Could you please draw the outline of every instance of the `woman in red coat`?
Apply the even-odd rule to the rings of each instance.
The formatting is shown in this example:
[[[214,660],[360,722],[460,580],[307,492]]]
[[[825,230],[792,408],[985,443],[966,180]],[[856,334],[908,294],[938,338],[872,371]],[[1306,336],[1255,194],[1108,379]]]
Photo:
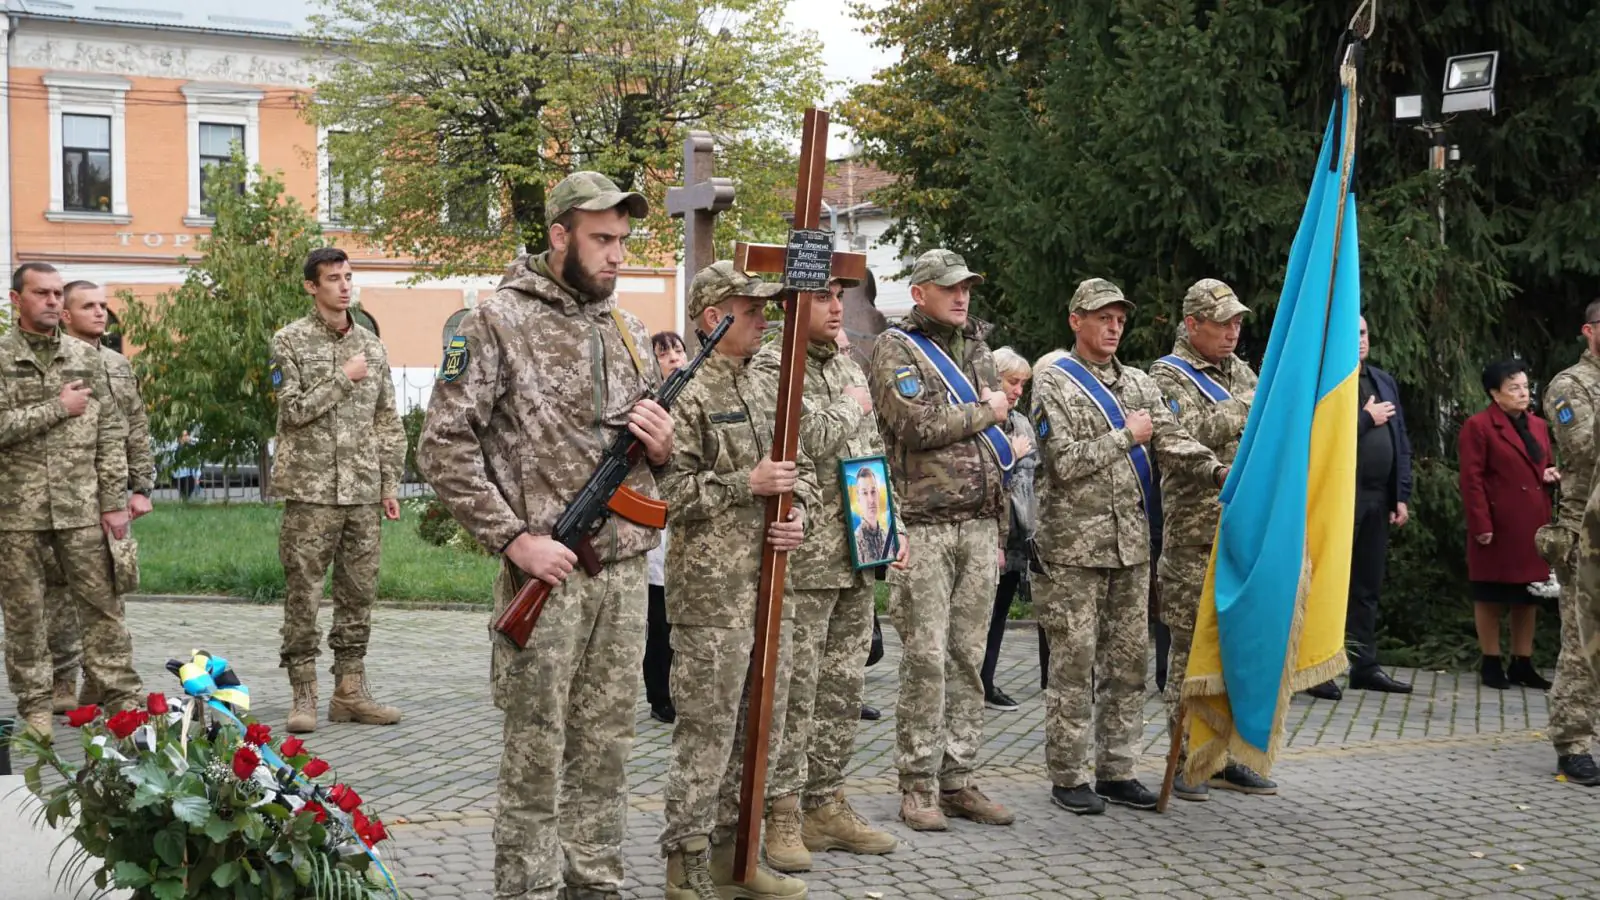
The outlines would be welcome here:
[[[1493,402],[1465,422],[1459,434],[1460,483],[1468,535],[1468,572],[1474,596],[1476,626],[1483,655],[1481,677],[1483,685],[1500,689],[1519,684],[1543,690],[1551,686],[1530,664],[1538,597],[1529,592],[1529,586],[1548,581],[1551,567],[1536,552],[1534,533],[1552,520],[1552,490],[1560,475],[1554,467],[1547,423],[1529,411],[1530,397],[1526,365],[1515,359],[1490,364],[1483,372],[1483,384]],[[1502,670],[1500,654],[1500,622],[1509,607],[1513,659],[1509,668]]]

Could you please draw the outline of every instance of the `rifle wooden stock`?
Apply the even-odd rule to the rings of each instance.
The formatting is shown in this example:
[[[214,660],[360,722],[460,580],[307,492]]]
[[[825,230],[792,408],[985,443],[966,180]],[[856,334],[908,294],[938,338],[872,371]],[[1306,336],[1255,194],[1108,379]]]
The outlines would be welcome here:
[[[551,586],[539,578],[529,576],[512,600],[493,624],[494,630],[502,634],[519,649],[525,649],[532,632],[542,614],[547,601],[553,590]],[[584,571],[592,578],[603,569],[599,556],[588,539],[584,538],[573,548]]]

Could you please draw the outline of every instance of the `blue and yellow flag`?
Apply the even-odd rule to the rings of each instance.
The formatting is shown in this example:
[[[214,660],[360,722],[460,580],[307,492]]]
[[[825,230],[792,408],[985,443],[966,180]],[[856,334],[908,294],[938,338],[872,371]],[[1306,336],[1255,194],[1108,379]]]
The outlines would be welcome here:
[[[1360,288],[1356,203],[1352,190],[1357,112],[1354,67],[1341,69],[1341,92],[1330,117],[1303,216],[1295,239],[1258,386],[1240,448],[1221,496],[1223,510],[1200,604],[1183,693],[1189,743],[1186,781],[1202,783],[1231,758],[1266,774],[1271,769],[1290,695],[1345,671],[1344,633],[1353,528],[1358,391]]]

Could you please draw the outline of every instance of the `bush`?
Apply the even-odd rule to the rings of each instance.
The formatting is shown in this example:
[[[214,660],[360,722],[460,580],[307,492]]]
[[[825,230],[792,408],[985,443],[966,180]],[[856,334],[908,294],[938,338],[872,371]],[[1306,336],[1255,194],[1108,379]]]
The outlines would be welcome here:
[[[456,521],[446,505],[436,498],[430,498],[423,504],[418,526],[418,534],[425,541],[436,546],[453,548],[481,555],[487,555],[487,551]]]
[[[416,452],[425,415],[425,409],[419,405],[407,411],[401,418],[403,428],[406,439],[406,452],[404,466],[404,479],[408,481],[421,480],[416,461]]]

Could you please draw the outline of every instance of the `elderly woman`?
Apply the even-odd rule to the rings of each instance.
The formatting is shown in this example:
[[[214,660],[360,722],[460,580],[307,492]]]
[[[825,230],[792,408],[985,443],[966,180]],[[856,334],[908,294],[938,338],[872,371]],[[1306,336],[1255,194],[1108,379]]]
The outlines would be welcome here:
[[[1010,483],[1010,509],[1011,523],[1006,553],[1006,562],[999,581],[992,611],[986,651],[981,674],[987,708],[1002,711],[1018,710],[1018,703],[994,685],[994,677],[1013,598],[1028,581],[1036,523],[1037,508],[1033,485],[1033,471],[1040,461],[1032,440],[1032,428],[1028,418],[1015,408],[1033,372],[1025,359],[1009,346],[994,350],[993,357],[1011,410],[1005,427],[1011,439],[1016,460]]]
[[[1544,690],[1552,686],[1531,665],[1537,596],[1528,589],[1550,579],[1550,567],[1536,551],[1534,532],[1552,521],[1552,487],[1561,477],[1553,464],[1547,423],[1529,411],[1530,399],[1526,364],[1512,358],[1486,365],[1481,381],[1492,402],[1465,422],[1459,434],[1460,485],[1468,534],[1468,572],[1475,603],[1475,619],[1482,653],[1481,684],[1501,690],[1516,684]],[[1500,623],[1509,608],[1513,660],[1508,668],[1502,669],[1500,650]]]

